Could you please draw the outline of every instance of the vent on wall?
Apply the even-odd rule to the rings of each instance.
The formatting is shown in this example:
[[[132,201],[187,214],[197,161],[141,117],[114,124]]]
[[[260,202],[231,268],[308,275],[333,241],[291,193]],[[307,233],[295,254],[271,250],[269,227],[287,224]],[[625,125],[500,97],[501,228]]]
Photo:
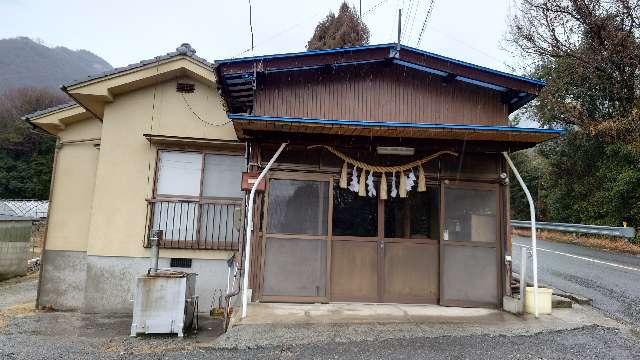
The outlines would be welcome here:
[[[171,258],[170,261],[170,267],[173,268],[191,268],[192,266],[192,259],[188,258]]]
[[[178,82],[176,86],[176,91],[180,93],[193,93],[195,90],[195,84],[191,83],[184,83]]]

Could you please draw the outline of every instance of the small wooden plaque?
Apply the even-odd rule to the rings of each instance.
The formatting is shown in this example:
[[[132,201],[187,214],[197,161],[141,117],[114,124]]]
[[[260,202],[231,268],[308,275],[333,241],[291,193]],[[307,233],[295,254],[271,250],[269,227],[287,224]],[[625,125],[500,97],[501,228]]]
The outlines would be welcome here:
[[[242,175],[241,189],[244,191],[251,191],[252,188],[260,173],[256,172],[243,172]],[[266,184],[264,179],[262,179],[262,180],[258,186],[257,185],[256,191],[264,191],[266,188]]]

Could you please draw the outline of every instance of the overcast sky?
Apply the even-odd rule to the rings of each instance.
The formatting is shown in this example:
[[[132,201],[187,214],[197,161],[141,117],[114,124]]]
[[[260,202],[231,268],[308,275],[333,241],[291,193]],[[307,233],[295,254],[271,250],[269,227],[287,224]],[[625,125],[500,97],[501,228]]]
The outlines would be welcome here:
[[[122,66],[172,51],[182,42],[189,42],[197,50],[197,54],[209,60],[251,55],[250,42],[248,0],[227,1],[165,0],[144,1],[140,0],[112,0],[102,1],[80,0],[0,0],[0,10],[3,20],[0,24],[0,38],[26,36],[39,39],[48,46],[65,46],[72,49],[87,49],[102,57],[114,66]],[[505,31],[514,0],[436,0],[419,48],[474,63],[512,72],[517,59],[507,51],[503,50]],[[343,0],[252,0],[256,55],[306,50],[305,46],[316,25],[331,10],[336,11]],[[395,42],[397,35],[397,8],[403,6],[404,29],[403,44],[415,46],[430,0],[362,0],[363,17],[371,30],[371,44]],[[358,0],[348,1],[358,8]]]

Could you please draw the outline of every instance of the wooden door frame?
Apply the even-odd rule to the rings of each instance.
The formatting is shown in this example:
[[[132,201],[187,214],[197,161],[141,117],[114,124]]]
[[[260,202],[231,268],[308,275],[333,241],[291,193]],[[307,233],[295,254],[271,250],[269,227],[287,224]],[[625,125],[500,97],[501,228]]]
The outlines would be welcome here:
[[[373,237],[341,236],[333,236],[333,207],[334,191],[333,191],[335,176],[331,174],[308,172],[273,171],[267,175],[265,180],[267,184],[264,196],[262,223],[260,258],[258,260],[261,272],[258,276],[258,286],[260,290],[256,297],[257,301],[270,302],[319,302],[326,303],[333,300],[332,285],[332,256],[333,240],[340,241],[354,241],[375,242],[377,251],[377,292],[375,302],[383,302],[387,301],[402,302],[398,299],[385,299],[384,292],[384,268],[385,264],[384,257],[384,243],[406,243],[429,244],[438,245],[441,249],[443,208],[442,197],[442,184],[434,184],[429,187],[441,192],[438,207],[440,222],[440,239],[422,238],[385,238],[385,200],[378,198],[377,205],[377,235]],[[317,297],[313,296],[288,296],[264,295],[264,282],[266,254],[266,242],[269,237],[283,239],[287,238],[310,239],[322,241],[326,241],[326,280],[325,296]],[[268,183],[273,179],[311,181],[325,181],[329,187],[328,191],[327,228],[327,236],[293,234],[268,233],[269,189]],[[438,258],[439,264],[438,268],[439,290],[438,299],[425,299],[425,303],[438,302],[442,289],[441,275],[442,271],[442,251],[439,249]],[[362,301],[362,299],[353,299],[352,301]],[[345,298],[340,301],[350,301]]]
[[[443,180],[440,185],[440,239],[440,275],[440,300],[439,304],[443,306],[479,307],[498,308],[501,304],[503,288],[502,279],[502,270],[503,228],[502,224],[504,217],[504,212],[503,199],[501,195],[501,185],[497,183],[478,182],[466,180],[462,181],[455,181]],[[496,249],[496,275],[497,303],[491,303],[471,301],[447,300],[443,298],[445,283],[443,280],[444,272],[444,263],[446,260],[444,256],[444,250],[445,246],[487,247]],[[493,246],[489,243],[473,242],[469,241],[461,242],[444,241],[444,224],[446,208],[445,207],[445,188],[469,189],[492,190],[496,191],[496,238]]]
[[[330,301],[330,294],[331,278],[330,274],[331,256],[331,244],[333,205],[333,186],[334,176],[329,174],[300,172],[274,171],[267,174],[266,179],[266,186],[264,198],[261,237],[262,235],[261,247],[262,247],[259,261],[261,265],[261,272],[258,277],[260,292],[257,297],[257,301],[272,302],[303,302],[314,303],[318,302],[327,303]],[[264,295],[264,282],[266,254],[266,244],[269,237],[281,239],[292,238],[325,241],[326,250],[325,279],[325,296],[308,296]],[[271,233],[268,232],[269,183],[271,179],[327,182],[328,189],[327,226],[327,235],[322,235],[287,234]]]
[[[378,241],[382,243],[382,247],[378,246],[379,254],[379,258],[378,275],[381,280],[379,280],[380,284],[378,302],[403,303],[403,298],[386,298],[384,295],[385,284],[384,277],[385,263],[384,258],[385,244],[396,243],[430,244],[438,246],[442,239],[422,238],[409,238],[385,237],[385,210],[384,206],[389,199],[384,200],[379,199],[378,225],[379,223]],[[439,293],[437,298],[421,298],[423,303],[436,304],[439,302]],[[440,292],[440,257],[440,253],[438,248],[438,264],[437,268],[438,274],[438,292]],[[430,188],[436,191],[441,191],[441,187],[439,183],[427,185],[427,192]],[[441,210],[441,204],[438,204],[438,215],[440,218]]]

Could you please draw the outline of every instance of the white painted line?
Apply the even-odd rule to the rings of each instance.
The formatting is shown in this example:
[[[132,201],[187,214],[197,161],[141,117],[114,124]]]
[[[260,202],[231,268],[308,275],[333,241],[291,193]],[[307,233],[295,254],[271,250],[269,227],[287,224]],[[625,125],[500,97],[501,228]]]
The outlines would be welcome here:
[[[618,268],[634,271],[640,272],[640,268],[631,267],[613,263],[603,261],[591,258],[574,255],[538,247],[536,250],[549,252],[570,257],[579,259],[596,263],[607,265]],[[523,247],[530,248],[531,246],[526,245],[513,242],[513,245],[521,246]]]

